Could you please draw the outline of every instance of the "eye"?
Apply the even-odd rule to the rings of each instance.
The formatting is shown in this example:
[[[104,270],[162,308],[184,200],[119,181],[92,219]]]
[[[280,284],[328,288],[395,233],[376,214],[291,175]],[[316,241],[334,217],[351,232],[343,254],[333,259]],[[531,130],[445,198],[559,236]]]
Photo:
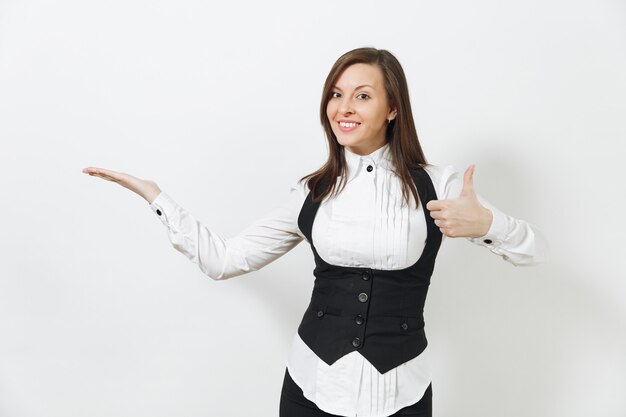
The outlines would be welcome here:
[[[331,98],[336,98],[340,96],[341,94],[338,92],[332,92],[331,94]]]
[[[365,97],[361,99],[365,100],[371,98],[369,97],[370,96],[364,93],[360,93],[360,94],[356,96],[358,97]]]

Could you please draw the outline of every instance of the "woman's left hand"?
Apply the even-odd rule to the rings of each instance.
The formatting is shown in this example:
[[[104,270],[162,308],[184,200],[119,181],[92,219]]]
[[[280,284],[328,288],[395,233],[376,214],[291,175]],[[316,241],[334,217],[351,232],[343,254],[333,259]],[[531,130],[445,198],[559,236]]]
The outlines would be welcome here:
[[[474,191],[473,184],[473,173],[476,165],[470,165],[464,175],[464,182],[462,190],[459,197],[455,199],[437,200],[431,200],[426,206],[435,223],[440,229],[443,234],[449,237],[480,237],[485,235],[489,231],[493,217],[492,211],[481,205]]]

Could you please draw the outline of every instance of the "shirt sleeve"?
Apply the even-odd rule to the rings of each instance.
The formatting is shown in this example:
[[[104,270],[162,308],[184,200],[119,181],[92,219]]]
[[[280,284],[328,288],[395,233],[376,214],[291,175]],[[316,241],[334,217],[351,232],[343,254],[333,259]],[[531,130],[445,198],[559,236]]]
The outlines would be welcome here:
[[[536,226],[526,221],[515,218],[502,212],[477,193],[476,194],[480,203],[492,212],[493,218],[490,228],[484,236],[478,237],[471,237],[465,238],[473,243],[486,248],[506,261],[517,266],[528,266],[546,262],[548,258],[549,249],[547,241],[541,230]],[[452,165],[441,168],[430,166],[429,171],[433,172],[435,177],[434,184],[439,184],[436,191],[440,200],[459,197],[463,186],[463,177]]]
[[[219,235],[197,220],[177,203],[163,190],[149,206],[167,228],[169,239],[173,247],[198,266],[203,273],[215,280],[223,280],[257,270],[277,259],[292,249],[305,238],[298,229],[297,219],[301,206],[307,194],[304,185],[299,181],[290,188],[289,194],[281,204],[236,235],[228,238]]]

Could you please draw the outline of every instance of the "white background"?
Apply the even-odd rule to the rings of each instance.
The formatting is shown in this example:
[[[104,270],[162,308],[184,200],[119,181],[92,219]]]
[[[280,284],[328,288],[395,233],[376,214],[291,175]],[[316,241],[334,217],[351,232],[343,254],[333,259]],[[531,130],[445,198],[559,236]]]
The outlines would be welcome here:
[[[310,296],[314,261],[306,242],[262,270],[226,281],[212,281],[170,245],[163,225],[140,197],[117,185],[80,172],[86,166],[99,166],[154,180],[183,207],[223,237],[236,234],[288,196],[290,185],[325,162],[327,150],[318,114],[322,84],[333,62],[344,52],[362,45],[388,49],[398,57],[407,75],[419,137],[430,163],[455,165],[461,171],[476,162],[475,189],[503,211],[541,227],[552,247],[550,263],[533,268],[515,267],[463,239],[447,239],[441,250],[426,307],[427,332],[434,357],[434,416],[557,417],[626,416],[626,282],[624,278],[624,142],[626,135],[626,2],[614,0],[461,1],[236,1],[215,3],[190,0],[28,1],[0,0],[0,24],[0,417],[276,416],[288,350]]]

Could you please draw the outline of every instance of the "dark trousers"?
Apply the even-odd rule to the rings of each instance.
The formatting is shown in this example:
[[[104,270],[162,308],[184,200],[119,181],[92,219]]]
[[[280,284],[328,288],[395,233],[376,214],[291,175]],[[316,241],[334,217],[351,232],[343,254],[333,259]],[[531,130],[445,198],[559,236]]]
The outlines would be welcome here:
[[[303,396],[303,390],[293,381],[286,368],[281,394],[279,416],[284,417],[336,417],[336,415],[327,413],[319,409],[314,403]],[[432,386],[429,385],[422,399],[415,403],[399,410],[391,416],[432,417]]]

